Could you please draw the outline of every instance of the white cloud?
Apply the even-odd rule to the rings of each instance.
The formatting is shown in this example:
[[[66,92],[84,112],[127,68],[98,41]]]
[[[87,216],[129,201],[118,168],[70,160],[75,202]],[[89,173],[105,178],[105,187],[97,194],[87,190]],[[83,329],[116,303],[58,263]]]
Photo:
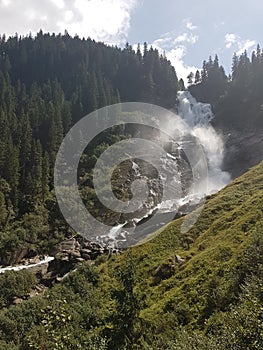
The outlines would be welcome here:
[[[238,35],[231,33],[227,33],[225,36],[225,40],[226,48],[231,48],[235,50],[238,55],[242,54],[245,50],[254,49],[256,45],[256,42],[253,40],[248,39],[244,40]]]
[[[242,54],[245,50],[248,51],[250,49],[255,49],[256,43],[254,40],[247,40],[243,41],[243,42],[239,44],[239,51],[237,51],[238,56],[239,55]]]
[[[1,1],[4,6],[8,6],[10,4],[11,0],[3,0]]]
[[[199,68],[187,65],[184,61],[188,51],[187,46],[195,44],[198,40],[198,35],[192,33],[193,30],[197,29],[197,27],[193,25],[191,21],[188,19],[183,21],[183,32],[178,34],[174,31],[166,33],[152,43],[153,48],[157,48],[161,52],[165,51],[166,57],[170,60],[172,64],[175,68],[178,78],[182,78],[187,85],[187,77],[191,71],[194,72]]]
[[[167,40],[166,39],[164,43],[161,39],[157,39],[152,45],[154,49],[155,48],[159,50],[159,52],[165,52],[167,59],[171,61],[171,63],[175,68],[177,75],[180,80],[181,77],[184,81],[186,85],[187,83],[187,76],[188,76],[190,72],[194,72],[199,68],[194,66],[189,66],[185,64],[184,59],[187,53],[187,49],[185,45],[178,45],[174,46],[172,45],[174,41],[172,39],[169,45]]]
[[[187,77],[191,71],[192,72],[195,73],[198,68],[198,67],[186,65],[184,61],[184,57],[185,57],[187,53],[187,49],[183,46],[176,47],[178,48],[173,49],[166,54],[167,57],[171,62],[175,68],[177,75],[179,79],[182,78],[187,86]]]
[[[159,38],[154,41],[153,45],[160,46],[164,48],[165,49],[169,49],[174,48],[175,45],[180,44],[193,44],[197,42],[198,40],[198,36],[191,33],[184,33],[177,35],[176,37],[174,32],[168,32],[164,34]]]
[[[176,38],[175,37],[174,43],[188,43],[193,44],[197,42],[198,40],[198,36],[196,35],[191,34],[193,33],[184,33],[180,35]]]
[[[63,26],[67,26],[69,32],[74,35],[76,33],[81,36],[87,36],[87,34],[91,37],[97,40],[104,41],[108,43],[115,44],[120,43],[125,41],[130,28],[130,13],[137,4],[137,0],[75,0],[75,9],[81,18],[81,20],[76,22],[73,18],[69,23],[60,23],[61,30],[63,30]]]
[[[183,22],[185,25],[187,29],[192,30],[196,30],[198,27],[194,25],[193,24],[190,19],[185,19]]]
[[[225,35],[225,38],[226,48],[231,48],[233,45],[234,44],[238,41],[238,37],[234,34],[231,34],[229,33]]]
[[[126,41],[130,26],[131,13],[140,0],[43,0],[40,2],[33,0],[0,0],[0,32],[11,35],[17,32],[22,35],[28,34],[30,30],[34,34],[41,29],[52,32],[63,32],[66,28],[71,35],[77,34],[81,37],[88,37],[111,44],[120,44]]]
[[[55,4],[59,9],[63,9],[65,5],[64,0],[51,0],[51,2]]]

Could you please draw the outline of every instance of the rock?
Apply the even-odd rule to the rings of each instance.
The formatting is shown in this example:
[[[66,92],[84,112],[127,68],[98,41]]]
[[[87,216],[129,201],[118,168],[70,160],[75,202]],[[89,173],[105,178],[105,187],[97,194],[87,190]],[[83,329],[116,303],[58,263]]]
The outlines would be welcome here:
[[[56,275],[54,275],[53,271],[51,271],[47,273],[42,277],[41,282],[45,287],[51,287],[56,281]]]
[[[116,249],[112,250],[103,246],[102,244],[95,242],[91,242],[87,241],[82,237],[78,237],[76,238],[71,238],[64,241],[57,245],[54,256],[54,260],[48,264],[48,269],[39,274],[42,283],[46,286],[51,286],[55,283],[62,281],[65,276],[70,272],[77,268],[78,264],[82,264],[83,262],[88,261],[90,265],[94,264],[94,260],[99,256],[104,255],[119,254],[122,252]]]
[[[68,253],[70,257],[70,259],[80,258],[81,256],[81,254],[79,250],[75,250],[73,251],[69,251]]]
[[[90,260],[91,258],[92,250],[88,249],[81,249],[80,252],[82,258],[86,260]]]
[[[83,249],[92,249],[92,248],[89,242],[85,242],[83,245]]]
[[[47,273],[48,269],[49,263],[46,263],[30,268],[29,271],[34,273],[38,276],[37,277],[41,279],[43,275],[44,276]]]
[[[175,254],[175,262],[176,262],[180,265],[186,261],[181,257],[180,256],[180,255]]]
[[[58,259],[56,258],[52,261],[49,263],[48,272],[44,277],[45,278],[53,277],[58,276],[63,276],[74,268],[75,268],[75,266],[74,262],[70,261],[68,256],[68,260],[67,260],[63,257],[62,259]]]
[[[158,266],[153,273],[153,280],[151,284],[152,286],[159,284],[162,280],[169,279],[174,273],[174,267],[170,262],[168,263],[164,263]]]
[[[16,298],[13,300],[13,304],[16,305],[21,304],[24,300],[21,298]]]
[[[6,265],[15,265],[20,263],[23,258],[27,256],[27,255],[30,251],[30,248],[28,247],[23,247],[12,253],[12,254],[8,261],[1,261],[1,264]]]
[[[222,128],[222,131],[225,137],[225,153],[223,169],[231,174],[233,179],[241,175],[251,167],[259,163],[262,159],[263,135],[262,128],[255,129],[249,130],[242,130],[242,131],[232,128]]]
[[[71,238],[61,242],[59,246],[61,252],[62,251],[72,251],[76,250],[80,248],[80,244],[79,243],[75,238]]]
[[[68,253],[64,251],[62,252],[60,252],[55,255],[55,260],[58,261],[68,261],[70,260],[69,257]]]
[[[104,247],[99,243],[94,242],[90,242],[90,245],[93,250],[104,250]]]

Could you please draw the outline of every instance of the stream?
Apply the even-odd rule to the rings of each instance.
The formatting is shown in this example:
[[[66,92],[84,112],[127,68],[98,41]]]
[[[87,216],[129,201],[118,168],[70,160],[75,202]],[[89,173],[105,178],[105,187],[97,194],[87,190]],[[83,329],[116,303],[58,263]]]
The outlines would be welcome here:
[[[15,266],[0,267],[0,273],[3,273],[7,271],[20,271],[20,270],[33,268],[39,266],[43,264],[49,263],[50,261],[54,260],[54,257],[48,257],[50,256],[46,257],[44,257],[46,258],[36,263],[31,264],[27,264]]]

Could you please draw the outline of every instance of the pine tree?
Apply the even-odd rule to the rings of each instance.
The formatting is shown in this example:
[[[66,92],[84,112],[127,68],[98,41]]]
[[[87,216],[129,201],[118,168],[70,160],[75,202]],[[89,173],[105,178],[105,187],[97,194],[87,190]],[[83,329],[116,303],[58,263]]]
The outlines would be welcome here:
[[[30,156],[32,144],[32,131],[28,115],[23,113],[23,111],[21,111],[21,132],[19,145],[20,153],[19,159],[20,167],[20,185],[21,191],[25,185],[25,183],[28,173],[30,170]]]
[[[188,76],[187,77],[189,86],[190,85],[194,84],[193,83],[193,80],[194,76],[193,72],[190,72]]]
[[[195,74],[195,78],[194,83],[197,84],[201,82],[201,76],[199,70],[197,70]]]
[[[182,91],[186,90],[185,89],[184,80],[181,78],[179,81],[179,89]]]
[[[47,152],[45,152],[42,163],[42,200],[45,201],[48,197],[49,192],[50,174],[50,170],[49,157]]]

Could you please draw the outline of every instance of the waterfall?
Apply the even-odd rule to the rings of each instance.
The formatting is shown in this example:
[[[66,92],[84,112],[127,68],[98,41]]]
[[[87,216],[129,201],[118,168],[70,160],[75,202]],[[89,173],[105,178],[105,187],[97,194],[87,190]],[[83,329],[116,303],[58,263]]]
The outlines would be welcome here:
[[[223,140],[210,123],[214,117],[210,104],[198,102],[188,91],[179,91],[177,97],[177,102],[178,115],[173,115],[163,121],[161,114],[158,123],[158,127],[162,130],[170,132],[162,136],[160,132],[159,138],[153,139],[161,145],[164,151],[161,157],[159,157],[160,166],[158,174],[160,181],[168,184],[168,189],[165,198],[156,203],[152,198],[157,198],[160,194],[160,187],[156,186],[156,179],[146,178],[142,171],[143,166],[138,160],[130,158],[132,175],[129,180],[135,181],[139,179],[143,179],[147,180],[151,200],[143,204],[143,210],[138,211],[128,218],[122,217],[122,222],[126,222],[113,227],[108,233],[96,238],[111,246],[128,246],[136,243],[148,235],[164,225],[168,214],[179,212],[183,208],[183,212],[187,212],[193,210],[199,202],[203,200],[205,196],[216,192],[230,182],[230,175],[222,170],[223,159],[224,155],[224,147]],[[199,178],[193,180],[192,165],[187,159],[188,155],[192,155],[195,162],[194,166],[200,162],[200,157],[205,159],[205,172],[201,173]],[[135,227],[134,234],[130,234],[128,229],[129,225]],[[151,223],[148,227],[143,225],[150,218]],[[167,139],[167,134],[173,134],[173,139]],[[155,155],[151,155],[153,160]]]
[[[205,103],[197,102],[195,98],[191,94],[189,91],[180,91],[177,93],[178,107],[178,113],[181,118],[191,127],[195,127],[196,125],[205,126],[209,124],[214,117],[211,108],[211,104]]]
[[[178,100],[178,114],[187,124],[192,130],[192,134],[197,137],[204,150],[207,159],[208,167],[208,181],[207,188],[205,192],[206,194],[210,194],[219,190],[232,180],[227,172],[222,171],[222,167],[224,155],[224,145],[222,137],[215,130],[210,123],[214,116],[210,104],[197,102],[195,98],[191,95],[189,91],[179,91],[177,96]]]
[[[138,180],[143,180],[148,187],[148,196],[146,202],[139,202],[138,210],[126,213],[121,212],[116,220],[116,225],[94,237],[94,239],[103,243],[110,247],[133,245],[171,220],[175,217],[174,213],[180,212],[186,215],[191,210],[195,209],[197,204],[207,195],[216,192],[230,182],[230,175],[222,170],[224,151],[223,140],[210,123],[214,117],[210,104],[198,102],[188,91],[179,91],[177,97],[178,116],[165,110],[158,114],[156,121],[156,128],[161,133],[151,130],[147,136],[154,143],[160,144],[161,153],[155,152],[150,148],[145,147],[140,148],[140,154],[135,158],[127,152],[127,157],[130,163],[130,173],[126,179],[131,186]],[[37,266],[49,262],[55,258],[49,257],[35,264],[0,268],[0,273],[11,270],[17,271]],[[193,174],[192,169],[198,166],[200,154],[206,159],[205,166],[206,173],[201,173],[193,181]],[[146,163],[158,165],[155,178],[154,170]],[[165,195],[162,197],[162,183],[166,185]],[[193,164],[187,159],[190,154],[194,160]],[[153,114],[148,113],[152,119]],[[146,160],[143,164],[144,155]],[[144,222],[149,225],[144,226]],[[97,234],[96,229],[93,234]],[[167,120],[165,117],[167,111]]]

